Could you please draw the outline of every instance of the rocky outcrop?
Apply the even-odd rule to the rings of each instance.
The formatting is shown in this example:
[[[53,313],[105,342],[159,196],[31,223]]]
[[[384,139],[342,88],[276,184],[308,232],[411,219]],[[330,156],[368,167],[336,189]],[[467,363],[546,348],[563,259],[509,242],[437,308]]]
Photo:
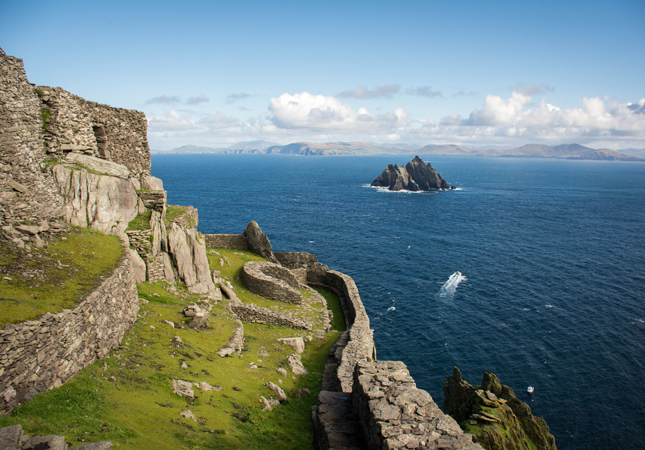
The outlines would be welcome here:
[[[244,236],[246,237],[249,250],[261,256],[270,262],[278,263],[277,259],[273,256],[271,243],[266,235],[262,231],[256,221],[252,220],[247,226],[244,232]]]
[[[181,227],[174,221],[172,227],[168,233],[168,247],[179,276],[183,280],[187,287],[191,292],[199,294],[214,293],[215,287],[211,276],[206,253],[205,246],[198,241],[196,228],[185,229]]]
[[[133,184],[130,180],[113,176],[92,174],[83,169],[66,167],[62,165],[55,165],[50,170],[60,195],[64,200],[63,212],[65,221],[78,226],[89,228],[108,234],[120,234],[124,232],[129,222],[136,217],[139,212],[139,204],[138,197]]]
[[[371,187],[386,187],[392,191],[399,191],[403,190],[412,191],[417,191],[454,189],[434,170],[430,164],[425,164],[417,155],[413,160],[402,167],[390,164],[384,172],[372,182]]]
[[[489,372],[485,372],[481,385],[474,387],[462,379],[459,369],[455,366],[452,376],[448,376],[446,384],[443,389],[445,397],[443,407],[445,413],[451,416],[460,423],[462,429],[474,435],[474,440],[488,450],[515,450],[535,448],[539,450],[556,450],[555,440],[543,418],[532,415],[529,406],[517,398],[511,388],[501,384],[497,376]]]

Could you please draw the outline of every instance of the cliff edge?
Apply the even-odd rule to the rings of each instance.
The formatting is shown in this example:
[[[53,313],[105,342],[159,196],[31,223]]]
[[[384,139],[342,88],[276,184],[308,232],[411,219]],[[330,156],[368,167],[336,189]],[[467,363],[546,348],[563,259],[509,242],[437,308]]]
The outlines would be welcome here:
[[[417,191],[454,189],[454,186],[450,186],[436,171],[430,164],[426,164],[419,156],[415,156],[415,158],[404,166],[400,167],[397,165],[388,165],[387,169],[371,183],[371,187],[386,187],[392,191],[399,191],[403,190],[412,191]]]
[[[489,372],[485,372],[481,385],[474,387],[462,379],[460,370],[455,366],[452,376],[448,376],[446,384],[443,388],[444,396],[443,411],[457,421],[465,432],[473,434],[474,440],[487,450],[527,450],[531,449],[546,450],[556,450],[555,440],[543,418],[532,415],[530,407],[518,399],[511,388],[501,384],[497,376]]]

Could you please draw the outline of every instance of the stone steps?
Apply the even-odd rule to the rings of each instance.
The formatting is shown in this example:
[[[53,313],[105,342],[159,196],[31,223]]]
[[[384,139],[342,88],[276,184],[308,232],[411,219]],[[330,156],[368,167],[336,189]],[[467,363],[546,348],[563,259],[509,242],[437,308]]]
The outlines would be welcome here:
[[[314,425],[314,449],[319,450],[366,450],[365,444],[359,424],[352,410],[352,393],[338,392],[339,381],[338,383],[337,372],[340,358],[349,338],[349,332],[345,331],[330,350],[323,374],[322,389],[318,396],[318,405],[312,407],[312,417]]]

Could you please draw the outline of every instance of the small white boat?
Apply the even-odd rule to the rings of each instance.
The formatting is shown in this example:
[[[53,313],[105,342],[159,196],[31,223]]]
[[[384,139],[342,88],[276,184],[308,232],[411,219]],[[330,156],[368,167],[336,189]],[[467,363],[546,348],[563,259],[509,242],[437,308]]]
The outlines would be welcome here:
[[[387,312],[394,311],[395,311],[395,307],[393,306],[392,306],[388,308],[387,311]]]
[[[533,386],[528,386],[527,388],[527,392],[530,394],[532,394],[534,391],[535,390]]]

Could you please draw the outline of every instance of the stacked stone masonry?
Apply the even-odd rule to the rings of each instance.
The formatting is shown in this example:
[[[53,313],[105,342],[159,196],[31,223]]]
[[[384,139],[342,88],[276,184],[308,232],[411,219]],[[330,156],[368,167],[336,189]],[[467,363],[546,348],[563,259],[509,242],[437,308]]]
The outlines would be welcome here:
[[[99,359],[105,358],[112,348],[119,345],[126,331],[136,320],[139,309],[139,303],[132,265],[128,258],[123,258],[111,275],[95,290],[73,309],[56,314],[45,314],[40,319],[7,326],[0,331],[0,414],[6,414],[16,406],[40,393],[63,384],[79,371]]]
[[[37,220],[57,218],[61,215],[62,200],[52,179],[42,172],[45,153],[43,146],[43,120],[41,115],[40,102],[33,87],[29,82],[25,73],[22,60],[0,53],[0,226],[17,222],[36,222]]]
[[[40,107],[46,120],[44,143],[46,151],[50,157],[62,158],[69,152],[77,152],[115,162],[126,166],[134,177],[150,174],[150,151],[147,140],[147,123],[144,113],[138,111],[116,108],[83,99],[57,87],[39,86],[36,91],[42,103]]]
[[[383,361],[375,362],[359,361],[355,369],[352,396],[353,410],[359,421],[363,435],[369,449],[387,450],[404,448],[409,449],[442,449],[483,450],[481,446],[472,442],[472,435],[463,433],[457,422],[450,416],[443,414],[430,395],[425,391],[417,388],[404,363],[397,361]]]
[[[312,330],[312,324],[300,319],[297,319],[285,314],[273,311],[267,308],[260,307],[250,304],[245,304],[240,302],[230,303],[230,309],[240,320],[253,323],[280,325],[297,329]]]
[[[297,290],[303,287],[298,280],[290,270],[278,264],[263,262],[252,261],[247,263],[243,266],[241,279],[245,286],[250,290],[258,295],[278,301],[300,305],[303,303],[303,295]]]
[[[234,249],[248,250],[248,243],[245,235],[241,234],[206,234],[205,237],[207,247],[211,248]]]

